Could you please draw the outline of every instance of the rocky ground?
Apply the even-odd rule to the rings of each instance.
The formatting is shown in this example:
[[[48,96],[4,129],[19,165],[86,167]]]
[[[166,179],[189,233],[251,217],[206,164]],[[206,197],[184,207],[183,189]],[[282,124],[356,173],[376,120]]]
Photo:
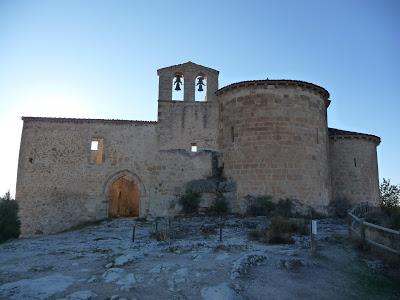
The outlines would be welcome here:
[[[263,217],[242,219],[233,217],[226,220],[223,229],[223,241],[219,242],[218,219],[207,217],[177,219],[171,224],[174,229],[174,239],[166,241],[157,241],[149,236],[155,226],[153,222],[136,222],[136,241],[132,243],[132,233],[133,219],[117,219],[58,234],[11,241],[0,245],[0,299],[216,299],[220,300],[227,299],[400,299],[400,280],[387,276],[387,266],[380,261],[365,257],[356,252],[346,237],[347,231],[345,224],[337,220],[327,219],[319,220],[318,237],[318,250],[316,255],[310,254],[308,237],[296,237],[293,245],[271,245],[248,240],[247,233],[250,228],[264,226],[267,222]]]

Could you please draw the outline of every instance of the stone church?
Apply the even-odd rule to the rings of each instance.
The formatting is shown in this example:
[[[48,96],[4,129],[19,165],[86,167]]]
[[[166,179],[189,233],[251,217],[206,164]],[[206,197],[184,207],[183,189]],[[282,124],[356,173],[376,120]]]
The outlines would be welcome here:
[[[199,188],[203,196],[201,207],[207,207],[217,192],[222,191],[228,200],[232,212],[241,213],[246,211],[246,195],[271,195],[274,199],[287,198],[295,199],[324,213],[332,200],[344,198],[354,203],[363,202],[377,203],[379,197],[377,155],[376,148],[381,139],[374,135],[327,128],[327,110],[330,103],[328,90],[311,83],[294,80],[254,80],[239,82],[220,88],[218,84],[219,71],[193,63],[188,62],[159,69],[158,121],[29,117],[22,117],[23,125],[19,157],[16,198],[19,204],[23,235],[58,232],[79,224],[111,217],[141,216],[164,216],[177,214],[180,210],[178,199],[189,188]],[[184,94],[181,100],[173,99],[175,92]],[[195,95],[203,95],[199,102]]]

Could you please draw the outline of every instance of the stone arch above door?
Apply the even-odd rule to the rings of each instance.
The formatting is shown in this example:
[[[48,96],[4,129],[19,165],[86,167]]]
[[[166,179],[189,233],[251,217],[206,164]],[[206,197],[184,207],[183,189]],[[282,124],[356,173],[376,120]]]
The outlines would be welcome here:
[[[147,200],[147,193],[144,185],[138,176],[134,173],[128,170],[124,170],[113,174],[107,180],[105,184],[104,191],[105,198],[107,199],[107,215],[110,217],[130,217],[142,215],[144,210],[144,204]]]

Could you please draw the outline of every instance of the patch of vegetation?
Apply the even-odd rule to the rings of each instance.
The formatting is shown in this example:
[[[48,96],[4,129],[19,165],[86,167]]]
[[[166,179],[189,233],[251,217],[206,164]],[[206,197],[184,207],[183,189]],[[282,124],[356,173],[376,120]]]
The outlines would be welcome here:
[[[257,229],[252,229],[248,231],[247,236],[248,234],[248,239],[250,240],[263,242],[267,242],[266,237],[266,235],[267,231],[256,228]]]
[[[400,185],[392,185],[389,180],[383,179],[383,181],[380,185],[380,205],[382,210],[384,214],[383,218],[385,222],[384,222],[383,226],[385,226],[396,230],[400,230]]]
[[[400,186],[391,184],[389,179],[383,179],[383,182],[381,183],[379,187],[380,191],[380,203],[381,207],[386,208],[400,207]]]
[[[286,218],[280,217],[274,217],[271,221],[271,225],[268,231],[268,242],[274,244],[289,243],[293,243],[292,235],[296,233],[303,235],[307,234],[307,229],[306,225]]]
[[[277,202],[273,201],[271,196],[259,196],[254,198],[249,196],[248,199],[247,214],[251,216],[279,216],[287,218],[294,217],[305,217],[304,215],[297,212],[294,212],[295,208],[295,204],[296,200],[293,200],[289,198],[281,199]]]
[[[248,232],[248,237],[250,240],[254,240],[266,243],[277,244],[288,244],[293,243],[292,235],[295,234],[305,235],[308,234],[308,228],[302,220],[297,220],[285,218],[286,217],[276,216],[271,219],[271,223],[269,229],[253,229]]]
[[[194,192],[191,190],[186,190],[185,194],[180,197],[179,202],[179,203],[182,207],[182,211],[186,214],[194,214],[198,212],[199,206],[201,199],[201,195],[200,193]]]
[[[0,243],[13,238],[18,238],[20,234],[20,222],[18,218],[18,205],[16,201],[12,199],[9,191],[2,197],[0,197]]]
[[[217,226],[214,224],[203,224],[200,228],[201,233],[205,236],[207,236],[217,234]]]
[[[369,212],[368,213],[365,218],[365,221],[382,226],[388,228],[396,230],[400,230],[400,207],[381,207],[380,210],[373,210]]]
[[[274,210],[276,206],[274,202],[272,201],[272,197],[270,196],[259,196],[257,197],[249,197],[248,202],[247,210],[247,214],[251,216],[266,216],[270,215],[273,210]]]
[[[292,211],[293,207],[293,203],[291,199],[287,198],[285,199],[280,199],[277,203],[273,212],[274,214],[275,215],[285,217],[292,217],[293,215]]]
[[[158,231],[154,231],[150,233],[150,238],[154,239],[158,241],[165,241],[169,239],[169,235],[166,231],[162,231],[160,230]]]
[[[400,186],[396,185],[392,185],[389,180],[383,179],[383,181],[380,185],[380,210],[373,209],[367,213],[366,217],[366,221],[372,223],[396,230],[400,230]]]
[[[343,218],[347,217],[347,214],[351,207],[351,205],[348,199],[344,198],[338,198],[334,200],[329,204],[329,207],[332,215],[339,218]]]
[[[229,204],[228,202],[222,193],[218,193],[216,197],[216,198],[212,204],[209,209],[209,212],[212,214],[219,215],[219,216],[227,214],[229,209]]]

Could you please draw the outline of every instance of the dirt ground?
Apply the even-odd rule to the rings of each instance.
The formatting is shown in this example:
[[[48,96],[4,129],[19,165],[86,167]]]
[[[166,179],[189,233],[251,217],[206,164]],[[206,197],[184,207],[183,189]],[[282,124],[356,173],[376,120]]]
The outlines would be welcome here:
[[[11,241],[0,245],[0,299],[212,299],[400,299],[400,279],[388,273],[388,266],[375,258],[360,254],[348,240],[346,225],[339,220],[325,219],[319,221],[317,238],[318,248],[316,255],[311,255],[309,237],[296,236],[294,245],[271,245],[249,240],[246,233],[252,228],[265,226],[268,221],[262,217],[245,219],[230,217],[226,220],[223,229],[223,242],[219,241],[218,219],[207,217],[175,219],[172,224],[175,234],[174,240],[158,241],[149,237],[155,222],[136,221],[132,219],[117,219],[58,234]],[[136,222],[135,242],[132,242],[132,227]]]

